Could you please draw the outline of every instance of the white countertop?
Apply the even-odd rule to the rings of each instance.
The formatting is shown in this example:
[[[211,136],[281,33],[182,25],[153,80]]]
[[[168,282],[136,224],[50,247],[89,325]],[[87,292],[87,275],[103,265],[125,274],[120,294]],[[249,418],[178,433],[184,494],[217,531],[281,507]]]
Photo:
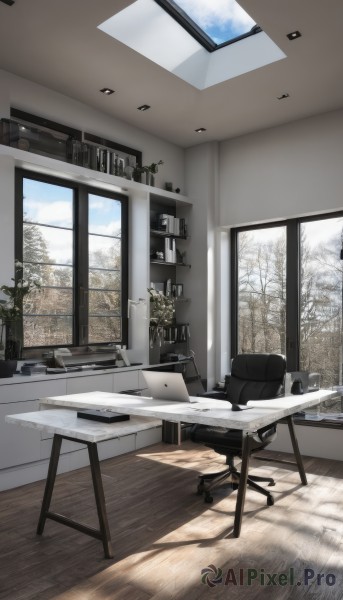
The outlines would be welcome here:
[[[7,385],[20,384],[41,381],[48,381],[50,380],[72,378],[89,376],[102,375],[108,373],[110,374],[156,368],[157,367],[161,368],[173,365],[182,364],[188,361],[179,361],[175,362],[161,363],[155,365],[147,364],[138,364],[125,367],[117,367],[100,369],[98,368],[94,370],[90,369],[59,373],[54,373],[46,374],[44,373],[29,375],[16,374],[12,377],[0,378],[0,386]]]
[[[54,410],[45,410],[6,416],[5,418],[6,422],[20,425],[54,434],[58,434],[82,440],[93,442],[97,442],[129,435],[136,432],[161,426],[161,420],[132,416],[126,421],[111,423],[106,423],[78,418],[76,411],[65,409],[58,409]]]
[[[198,397],[191,398],[196,402],[174,402],[154,400],[152,398],[103,392],[92,392],[50,397],[40,399],[41,405],[50,405],[73,408],[111,409],[117,412],[140,416],[152,417],[173,422],[184,422],[227,427],[249,431],[253,431],[297,412],[318,404],[322,401],[334,396],[336,392],[329,390],[318,390],[318,391],[296,396],[286,396],[275,399],[262,401],[250,401],[248,410],[237,412],[231,411],[231,404],[225,401]]]

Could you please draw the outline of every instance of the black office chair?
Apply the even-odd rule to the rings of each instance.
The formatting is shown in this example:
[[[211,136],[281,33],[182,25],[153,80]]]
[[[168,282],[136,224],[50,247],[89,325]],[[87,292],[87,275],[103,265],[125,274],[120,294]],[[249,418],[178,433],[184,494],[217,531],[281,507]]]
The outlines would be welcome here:
[[[234,404],[246,405],[249,400],[261,400],[275,398],[281,394],[286,370],[286,361],[284,356],[276,354],[240,354],[232,362],[231,374],[227,379],[226,400]],[[219,453],[226,456],[227,469],[218,473],[201,475],[197,490],[199,495],[204,494],[204,501],[210,503],[214,500],[210,491],[228,479],[232,482],[233,490],[238,488],[240,474],[234,465],[234,456],[242,457],[242,431],[220,427],[214,427],[195,424],[191,430],[191,439],[195,442],[204,444]],[[250,452],[254,453],[263,449],[276,438],[276,424],[274,423],[258,430],[251,441]],[[247,485],[251,488],[267,497],[267,505],[274,505],[273,495],[255,482],[268,482],[269,487],[275,485],[274,479],[248,475]],[[208,393],[206,397],[220,398],[224,393]]]

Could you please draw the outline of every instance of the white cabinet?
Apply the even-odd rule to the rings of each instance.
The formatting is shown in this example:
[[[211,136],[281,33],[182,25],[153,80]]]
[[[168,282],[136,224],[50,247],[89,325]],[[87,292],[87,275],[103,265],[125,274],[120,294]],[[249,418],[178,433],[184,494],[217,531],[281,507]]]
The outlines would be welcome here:
[[[119,372],[114,374],[114,387],[113,392],[120,392],[130,390],[135,390],[139,388],[139,371],[127,371],[125,372]]]
[[[4,384],[0,386],[0,403],[3,404],[20,402],[24,402],[30,400],[34,400],[50,396],[61,395],[66,395],[66,379],[35,381],[33,377],[31,382]],[[24,410],[20,412],[25,412]]]
[[[50,396],[62,396],[69,394],[93,391],[118,392],[129,390],[140,389],[145,386],[140,369],[130,369],[118,371],[64,378],[35,380],[33,376],[29,381],[16,383],[13,379],[10,383],[1,383],[0,391],[0,490],[5,490],[46,477],[52,441],[50,435],[31,428],[21,427],[5,422],[6,415],[36,411],[40,409],[38,400]],[[152,427],[151,429],[127,436],[118,440],[110,440],[99,444],[99,454],[101,459],[108,458],[131,451],[161,441],[161,427]],[[66,472],[88,464],[88,454],[84,445],[65,440],[63,440],[59,472]]]
[[[40,459],[40,445],[41,435],[39,431],[34,429],[26,428],[5,422],[5,416],[8,415],[37,411],[39,407],[37,401],[29,401],[6,404],[0,404],[0,468],[2,469],[17,465],[36,461]]]
[[[33,380],[28,383],[8,384],[0,385],[0,469],[33,462],[41,459],[41,433],[33,429],[19,427],[5,422],[5,415],[26,413],[39,410],[38,398],[55,395],[65,395],[66,391],[66,379],[39,381]]]
[[[113,373],[105,373],[107,374],[85,376],[72,378],[67,379],[67,394],[72,394],[77,393],[97,391],[109,392],[113,392]]]

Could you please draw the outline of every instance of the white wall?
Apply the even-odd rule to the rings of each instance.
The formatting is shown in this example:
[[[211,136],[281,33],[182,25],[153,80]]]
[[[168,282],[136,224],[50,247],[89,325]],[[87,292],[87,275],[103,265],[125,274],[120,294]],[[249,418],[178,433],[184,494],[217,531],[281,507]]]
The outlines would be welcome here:
[[[143,164],[150,164],[162,159],[164,163],[156,177],[156,186],[164,188],[164,181],[172,181],[176,187],[180,187],[181,193],[185,193],[184,184],[184,151],[180,148],[117,119],[111,117],[80,102],[30,81],[0,70],[0,117],[9,117],[10,107],[14,107],[36,115],[41,116],[68,126],[83,130],[141,151],[143,155]]]
[[[216,215],[217,229],[230,227],[334,211],[343,209],[343,110],[339,110],[220,143],[219,174],[219,206]],[[296,427],[301,452],[306,455],[343,460],[341,451],[343,431],[322,428]],[[292,452],[287,428],[279,425],[277,438],[270,449]],[[229,339],[225,340],[219,331],[216,339],[217,353],[225,351],[229,357]],[[222,253],[221,272],[229,271],[229,253]],[[226,307],[223,300],[220,313],[226,318]],[[216,363],[221,370],[221,376],[225,375],[225,365]]]
[[[190,278],[192,293],[191,321],[192,325],[190,346],[196,352],[196,361],[202,377],[207,378],[210,389],[215,381],[215,361],[216,310],[218,295],[215,286],[216,260],[216,245],[215,216],[218,199],[218,143],[209,143],[186,150],[186,182],[189,198],[193,201],[192,220],[190,225],[191,245],[190,264],[191,262]]]
[[[146,133],[96,110],[73,99],[4,71],[0,71],[0,117],[10,117],[10,106],[95,134],[142,151],[143,155],[143,165],[163,159],[165,164],[161,166],[156,179],[156,187],[164,187],[164,181],[172,181],[184,191],[184,150],[174,145]],[[0,283],[7,283],[13,275],[14,252],[14,160],[7,156],[0,156],[0,206],[1,210],[0,229]],[[139,247],[139,251],[131,252],[131,273],[143,273],[141,266],[142,257],[141,246],[146,248],[147,226],[146,220],[140,217],[142,244],[138,241],[139,228],[133,226],[137,219],[131,218],[135,241],[133,248]],[[141,278],[130,279],[130,292],[134,298],[142,296],[142,285],[137,285]],[[147,206],[147,194],[142,191],[142,201]],[[132,204],[136,214],[139,209],[137,199]],[[62,174],[64,165],[61,161],[60,166]],[[147,263],[145,271],[149,271]],[[136,265],[137,260],[140,266]]]
[[[343,452],[342,439],[343,433],[341,429],[326,428],[295,425],[295,431],[300,451],[303,456],[311,456],[343,461]],[[293,450],[287,425],[283,424],[278,424],[277,431],[277,436],[274,442],[267,449],[279,452],[293,453]]]
[[[229,227],[233,226],[306,215],[339,209],[343,208],[343,170],[342,166],[343,146],[343,109],[238,138],[220,144],[220,208],[218,216],[218,224]]]

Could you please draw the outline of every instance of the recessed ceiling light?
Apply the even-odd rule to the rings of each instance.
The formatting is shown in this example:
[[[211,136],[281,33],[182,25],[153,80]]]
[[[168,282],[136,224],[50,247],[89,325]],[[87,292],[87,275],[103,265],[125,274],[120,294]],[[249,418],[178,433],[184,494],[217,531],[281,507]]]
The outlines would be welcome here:
[[[99,91],[102,93],[106,95],[110,95],[114,93],[114,90],[113,90],[109,88],[103,88]]]
[[[151,106],[146,104],[144,104],[136,108],[139,110],[143,112],[151,108]]]
[[[288,93],[284,93],[282,94],[278,97],[277,98],[278,100],[285,99],[290,97],[290,94]]]
[[[194,131],[197,133],[202,133],[206,131],[206,128],[199,128]]]
[[[301,37],[302,34],[297,30],[292,32],[288,34],[287,33],[287,38],[292,41],[293,40],[298,38]]]

